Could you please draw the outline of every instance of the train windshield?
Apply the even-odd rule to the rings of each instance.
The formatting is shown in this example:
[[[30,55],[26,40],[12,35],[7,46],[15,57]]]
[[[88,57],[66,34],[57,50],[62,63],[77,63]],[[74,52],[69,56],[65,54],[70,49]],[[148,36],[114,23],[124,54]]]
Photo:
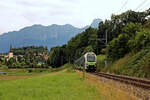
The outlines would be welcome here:
[[[87,61],[90,62],[95,62],[95,56],[93,55],[87,55]]]

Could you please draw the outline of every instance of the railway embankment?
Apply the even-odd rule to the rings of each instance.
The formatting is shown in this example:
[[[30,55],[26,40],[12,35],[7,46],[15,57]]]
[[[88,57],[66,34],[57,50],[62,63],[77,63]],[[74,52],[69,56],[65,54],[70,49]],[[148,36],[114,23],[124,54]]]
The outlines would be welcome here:
[[[84,80],[87,84],[91,84],[96,87],[100,94],[103,95],[104,98],[99,100],[141,100],[141,99],[136,97],[136,96],[132,94],[117,87],[113,86],[110,84],[108,84],[109,80],[107,80],[108,82],[100,80],[100,77],[97,76],[89,73],[86,73],[84,79]],[[83,77],[83,73],[80,71],[78,69],[77,71],[80,75],[82,79]]]
[[[101,74],[95,73],[91,73],[99,77],[101,83],[110,85],[110,86],[114,88],[114,87],[124,91],[135,96],[141,100],[150,100],[150,85],[149,81],[150,82],[149,80],[145,80],[137,78],[123,76],[117,75],[108,74],[102,73]]]

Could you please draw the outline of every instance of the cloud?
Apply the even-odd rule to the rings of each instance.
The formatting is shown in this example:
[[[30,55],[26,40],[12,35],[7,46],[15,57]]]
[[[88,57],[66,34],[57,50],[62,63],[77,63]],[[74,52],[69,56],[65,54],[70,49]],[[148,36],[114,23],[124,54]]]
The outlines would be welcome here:
[[[77,27],[82,27],[91,23],[94,18],[100,18],[104,20],[110,18],[111,14],[116,12],[121,8],[123,0],[116,0],[114,1],[106,0],[60,0],[0,0],[0,32],[6,32],[12,30],[18,30],[23,27],[35,24],[49,25],[52,24],[71,24]],[[141,0],[131,0],[127,6],[126,10],[136,8],[136,6],[141,3]],[[135,5],[135,1],[136,3],[137,5]]]
[[[55,23],[55,19],[56,21],[56,23],[63,22],[64,24],[64,22],[60,20],[65,18],[60,18],[62,17],[69,16],[73,15],[73,12],[75,8],[75,2],[78,3],[74,0],[68,2],[65,0],[57,0],[53,1],[49,0],[12,0],[6,0],[4,1],[0,1],[0,17],[1,15],[0,22],[1,20],[0,27],[6,27],[8,27],[7,28],[6,32],[7,31],[11,29],[12,30],[18,30],[18,29],[23,27],[23,26],[28,24],[29,25],[38,23],[39,24],[46,24],[46,25]],[[6,28],[2,28],[4,29],[2,31],[6,29]],[[15,25],[12,25],[13,24]]]
[[[54,1],[48,0],[23,0],[19,1],[21,0],[16,0],[16,3],[23,6],[28,7],[40,8],[43,7],[53,8],[57,8],[64,7],[62,8],[67,7],[71,7],[72,5],[72,7],[76,5],[77,3],[76,1],[76,4],[74,0],[67,0],[69,1],[65,0],[52,0]]]

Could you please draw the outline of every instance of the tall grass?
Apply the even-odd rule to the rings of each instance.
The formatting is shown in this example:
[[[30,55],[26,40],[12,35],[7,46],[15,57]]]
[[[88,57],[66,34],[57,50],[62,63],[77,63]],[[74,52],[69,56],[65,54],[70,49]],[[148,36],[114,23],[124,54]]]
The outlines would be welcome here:
[[[113,72],[117,74],[121,74],[131,76],[146,78],[150,79],[150,48],[146,48],[144,49],[139,52],[135,54],[129,54],[125,56],[126,57],[120,59],[113,64]]]
[[[97,71],[104,71],[105,65],[105,60],[106,56],[104,55],[98,55],[97,58]]]
[[[7,82],[7,81],[0,83],[0,100],[100,100],[101,98],[101,97],[97,92],[96,88],[95,87],[84,83],[76,73],[71,73],[63,72],[65,73],[60,73],[56,75],[48,76],[43,76],[26,79],[19,80],[15,80]]]

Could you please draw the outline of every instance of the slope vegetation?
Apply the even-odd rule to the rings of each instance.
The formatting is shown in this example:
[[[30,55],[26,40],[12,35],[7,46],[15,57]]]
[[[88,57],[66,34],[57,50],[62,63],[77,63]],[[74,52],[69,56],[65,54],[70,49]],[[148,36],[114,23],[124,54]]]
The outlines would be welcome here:
[[[115,62],[113,66],[113,70],[112,71],[117,74],[121,74],[126,75],[140,77],[145,78],[149,78],[150,80],[150,47],[148,47],[135,54],[128,54],[124,57]]]

